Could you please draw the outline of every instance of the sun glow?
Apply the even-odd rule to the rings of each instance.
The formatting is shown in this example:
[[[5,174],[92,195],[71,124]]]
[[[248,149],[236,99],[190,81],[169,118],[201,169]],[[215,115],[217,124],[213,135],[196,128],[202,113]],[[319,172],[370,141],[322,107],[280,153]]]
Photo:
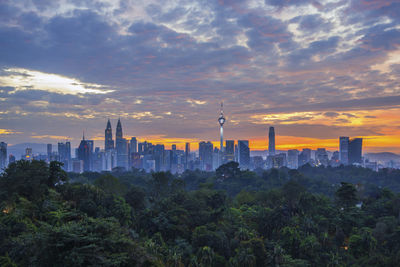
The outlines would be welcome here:
[[[3,74],[0,78],[0,86],[7,86],[14,87],[16,91],[29,90],[36,90],[47,91],[52,93],[67,94],[77,95],[78,94],[106,94],[114,91],[113,90],[105,89],[105,86],[98,84],[81,82],[80,80],[56,74],[52,74],[48,73],[20,68],[9,68],[7,69],[3,69]]]

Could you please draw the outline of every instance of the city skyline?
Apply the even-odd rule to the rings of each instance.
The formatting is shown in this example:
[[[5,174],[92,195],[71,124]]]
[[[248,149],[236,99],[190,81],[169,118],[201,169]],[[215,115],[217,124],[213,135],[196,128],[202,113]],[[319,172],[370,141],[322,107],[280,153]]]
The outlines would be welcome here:
[[[325,146],[318,143],[311,143],[294,145],[290,143],[284,144],[280,143],[276,143],[275,139],[280,140],[285,140],[286,136],[275,135],[274,131],[275,127],[271,126],[266,128],[266,135],[259,139],[244,138],[249,141],[249,148],[253,151],[270,151],[270,145],[271,131],[272,129],[273,143],[274,150],[281,151],[286,151],[296,149],[300,150],[305,148],[315,150],[319,148],[325,148],[330,151],[336,151],[340,149],[340,143],[337,141],[339,137],[330,140]],[[194,149],[200,142],[204,141],[211,142],[214,147],[220,147],[221,143],[221,140],[194,139],[190,140],[186,139],[170,139],[170,140],[162,138],[154,139],[151,137],[141,137],[129,134],[124,134],[124,138],[129,142],[132,138],[136,138],[138,142],[143,142],[145,141],[156,145],[159,144],[165,145],[166,149],[171,149],[174,144],[179,149],[184,149],[188,142]],[[110,144],[107,149],[107,141],[112,143],[112,147],[116,146],[116,136],[112,137],[112,120],[107,119],[105,133],[101,135],[99,134],[94,137],[87,135],[88,130],[84,130],[82,131],[87,140],[90,140],[94,142],[94,147],[101,147],[106,150],[110,149]],[[82,139],[77,140],[69,138],[61,139],[54,140],[54,143],[48,142],[41,144],[56,144],[59,142],[69,142],[74,146],[78,147]],[[121,124],[121,120],[119,117],[115,126],[115,133],[119,132],[119,136],[122,136]],[[367,146],[363,143],[363,148],[364,152],[375,152],[368,150]],[[225,140],[239,140],[241,139],[227,138],[222,139]],[[19,145],[7,143],[7,139],[4,139],[8,146]],[[368,142],[369,141],[359,136],[355,136],[354,138],[361,138]],[[312,138],[305,137],[304,140],[312,140]],[[376,151],[379,152],[391,152],[389,151]],[[25,144],[30,142],[21,142]],[[46,140],[53,140],[51,138]]]
[[[132,136],[157,144],[177,144],[180,149],[188,142],[195,144],[203,140],[211,140],[215,146],[219,142],[215,119],[220,101],[224,102],[226,121],[223,127],[225,140],[249,140],[250,150],[267,150],[268,127],[273,126],[279,133],[276,138],[276,150],[300,149],[304,148],[338,150],[338,136],[363,137],[363,152],[392,152],[400,154],[400,45],[400,3],[395,0],[361,0],[347,1],[327,0],[277,1],[273,0],[257,1],[198,1],[172,0],[161,3],[157,1],[114,1],[110,0],[76,1],[5,1],[0,2],[0,48],[0,140],[14,145],[23,142],[40,143],[55,143],[69,139],[74,147],[79,144],[82,130],[99,147],[104,140],[102,123],[110,118],[114,126],[119,117],[124,123],[124,136],[129,140]]]

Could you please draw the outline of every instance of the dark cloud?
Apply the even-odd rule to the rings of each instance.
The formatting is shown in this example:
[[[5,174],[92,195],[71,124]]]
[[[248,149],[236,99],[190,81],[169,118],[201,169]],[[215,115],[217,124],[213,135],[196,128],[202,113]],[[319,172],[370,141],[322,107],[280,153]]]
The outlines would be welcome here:
[[[400,67],[391,65],[387,74],[370,68],[385,61],[389,52],[396,50],[400,41],[398,26],[398,3],[394,1],[353,1],[347,6],[347,1],[324,4],[314,1],[269,0],[264,2],[269,6],[255,9],[245,1],[180,1],[149,5],[121,0],[118,7],[104,1],[67,1],[72,9],[63,12],[56,1],[21,1],[0,1],[0,69],[16,67],[63,75],[85,82],[100,84],[114,92],[103,95],[91,94],[66,95],[37,90],[27,87],[20,91],[9,88],[0,88],[1,110],[11,111],[6,115],[0,115],[2,125],[10,126],[22,125],[29,119],[37,122],[41,117],[57,123],[58,127],[84,127],[84,122],[88,122],[88,127],[99,127],[107,113],[115,116],[121,114],[127,118],[130,129],[136,134],[165,134],[169,136],[213,138],[215,129],[210,124],[218,113],[218,102],[224,100],[234,117],[239,114],[240,126],[229,128],[238,133],[244,133],[249,114],[267,112],[321,111],[327,117],[345,116],[350,120],[353,115],[341,111],[395,107],[399,107],[399,86],[393,78],[399,75]],[[291,6],[295,14],[296,6],[313,5],[320,13],[307,13],[309,8],[299,8],[298,16],[290,20],[280,19],[285,8]],[[333,26],[323,13],[334,10],[341,30],[333,37]],[[331,133],[317,126],[311,130],[321,130],[320,137],[350,130],[337,128]],[[143,112],[151,112],[155,118],[137,119],[130,115]],[[189,105],[188,99],[205,101],[204,105]],[[56,117],[57,113],[72,113],[79,117]],[[298,24],[297,33],[290,30],[290,23]],[[375,134],[375,130],[363,129],[353,131]],[[303,115],[291,118],[290,122],[306,119]],[[171,116],[163,117],[164,112],[173,112]],[[13,74],[2,71],[0,77]],[[394,93],[389,95],[386,88],[391,88]],[[26,123],[34,128],[37,123]],[[298,124],[289,129],[294,132]],[[301,132],[312,129],[303,127]],[[253,131],[261,131],[258,125]]]
[[[278,113],[289,112],[312,111],[337,110],[337,111],[356,110],[366,109],[367,108],[371,110],[374,109],[394,107],[400,107],[400,96],[388,96],[386,97],[379,97],[360,99],[356,99],[340,101],[324,102],[322,103],[293,106],[271,108],[267,109],[247,110],[245,111],[237,112],[237,114],[258,113]]]
[[[331,118],[338,117],[340,114],[336,112],[326,112],[325,111],[324,116],[329,117],[333,117]]]
[[[303,5],[310,4],[317,6],[321,6],[321,5],[318,1],[306,0],[265,0],[265,3],[268,5],[276,6],[280,7],[291,6],[291,5],[295,6],[299,6]]]
[[[289,22],[294,23],[298,23],[299,25],[299,29],[302,31],[309,32],[324,31],[328,31],[332,28],[332,24],[324,19],[319,15],[318,14],[315,14],[311,15],[299,16],[294,18]]]

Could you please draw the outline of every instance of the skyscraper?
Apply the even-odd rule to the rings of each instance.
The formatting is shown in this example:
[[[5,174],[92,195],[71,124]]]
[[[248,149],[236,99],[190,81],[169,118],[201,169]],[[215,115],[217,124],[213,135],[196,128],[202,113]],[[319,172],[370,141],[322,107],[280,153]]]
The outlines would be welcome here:
[[[235,159],[235,141],[233,140],[226,140],[225,143],[225,161],[227,162],[234,161]]]
[[[70,171],[71,169],[71,149],[70,142],[62,143],[59,142],[58,145],[58,151],[59,161],[63,163],[64,164],[63,169],[67,171]]]
[[[349,160],[349,164],[352,164],[356,163],[361,164],[362,162],[362,143],[363,139],[361,138],[354,138],[349,141],[349,154],[348,158]]]
[[[271,156],[275,155],[275,134],[274,127],[270,127],[269,130],[269,146],[268,144],[269,155]]]
[[[78,159],[82,161],[83,163],[83,171],[91,171],[91,147],[92,145],[87,141],[89,140],[85,140],[85,136],[83,134],[83,139],[82,139],[78,148]]]
[[[249,168],[250,164],[250,154],[249,141],[247,140],[238,140],[238,161],[241,168]]]
[[[199,157],[201,162],[202,168],[202,170],[209,171],[211,171],[213,167],[213,144],[210,142],[204,142],[204,141],[199,143]]]
[[[299,167],[311,162],[311,149],[306,148],[305,147],[299,155],[298,160],[298,165]]]
[[[343,136],[339,138],[339,159],[341,163],[341,164],[348,165],[349,163],[349,137],[343,137]]]
[[[132,137],[130,141],[130,153],[134,153],[138,152],[137,149],[137,141],[136,137]]]
[[[3,142],[0,142],[0,173],[2,169],[7,167],[7,143]]]
[[[299,152],[297,149],[292,149],[294,150],[288,150],[287,165],[288,168],[293,169],[297,169],[299,164],[298,160]]]
[[[110,120],[108,120],[107,125],[105,131],[105,145],[104,149],[107,151],[114,149],[114,142],[112,136],[112,129],[111,125]]]
[[[184,169],[187,170],[185,169],[189,169],[190,153],[190,144],[188,141],[185,145],[185,165]]]
[[[117,160],[117,165],[118,167],[122,167],[126,169],[128,169],[128,150],[127,141],[123,137],[122,127],[120,119],[118,119],[118,121],[116,131],[116,140]]]
[[[315,158],[316,164],[321,165],[328,166],[329,162],[328,154],[327,153],[325,148],[317,148],[317,151],[315,153]]]
[[[52,144],[47,144],[47,160],[48,162],[52,161]]]

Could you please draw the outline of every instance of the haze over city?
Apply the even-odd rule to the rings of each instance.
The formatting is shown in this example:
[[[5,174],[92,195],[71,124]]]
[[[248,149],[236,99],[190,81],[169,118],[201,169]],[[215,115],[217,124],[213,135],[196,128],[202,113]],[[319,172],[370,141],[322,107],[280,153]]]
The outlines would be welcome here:
[[[186,142],[197,143],[202,140],[219,141],[218,113],[220,101],[224,101],[226,121],[224,128],[225,139],[249,139],[251,150],[267,150],[268,127],[274,126],[277,131],[276,148],[281,150],[323,147],[333,151],[338,149],[338,136],[363,137],[363,152],[377,152],[384,151],[400,153],[400,129],[399,125],[400,93],[399,81],[400,67],[400,3],[394,0],[334,1],[163,1],[64,1],[0,1],[0,140],[11,145],[24,142],[53,143],[70,140],[75,148],[82,138],[82,131],[100,147],[104,142],[104,125],[109,117],[114,128],[119,117],[123,123],[125,137],[135,136],[140,140],[169,145],[176,144],[181,150]]]

